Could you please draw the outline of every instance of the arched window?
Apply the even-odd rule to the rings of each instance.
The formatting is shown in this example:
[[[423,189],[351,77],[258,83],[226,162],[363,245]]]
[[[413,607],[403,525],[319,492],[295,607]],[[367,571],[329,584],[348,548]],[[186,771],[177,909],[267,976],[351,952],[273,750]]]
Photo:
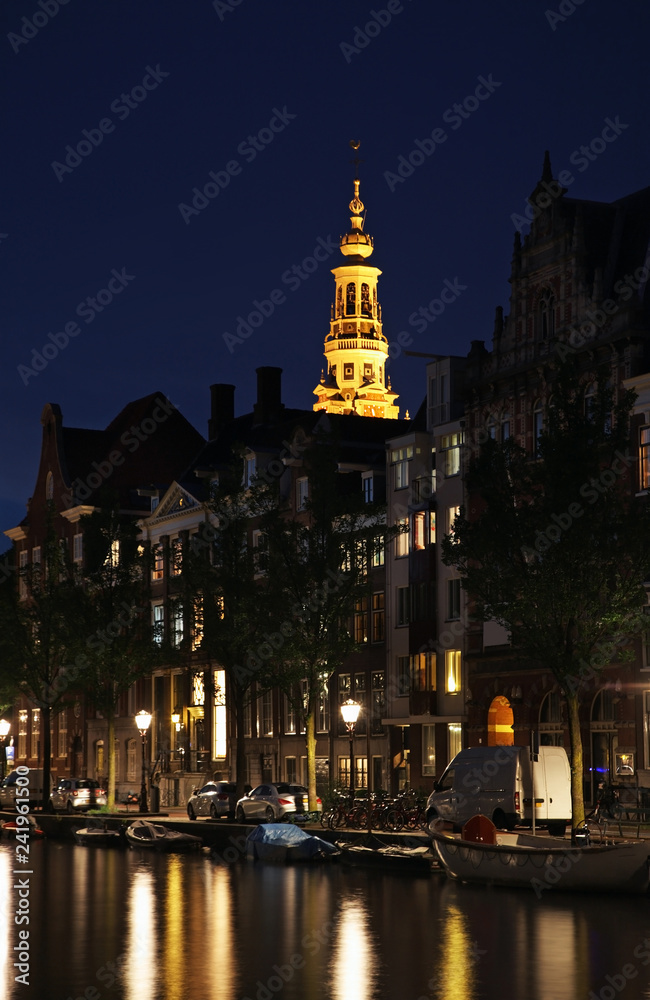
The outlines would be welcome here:
[[[539,457],[540,449],[540,440],[543,429],[543,408],[542,401],[539,399],[535,401],[533,409],[533,452],[535,457]]]
[[[361,311],[362,315],[370,317],[372,315],[370,301],[370,289],[368,283],[362,283],[361,288]]]
[[[594,419],[597,387],[595,382],[590,382],[585,389],[584,398],[584,410],[586,419],[590,421]]]
[[[538,309],[538,326],[539,336],[541,340],[546,341],[553,337],[555,332],[555,306],[553,294],[550,289],[547,288],[542,290],[540,297]]]
[[[540,705],[539,718],[540,744],[550,746],[563,746],[564,730],[562,720],[562,707],[560,691],[551,691],[545,697]]]
[[[497,439],[496,438],[496,422],[494,416],[491,413],[487,420],[486,428],[487,428],[488,437],[493,440]]]
[[[127,750],[127,758],[126,781],[136,781],[136,738],[132,738],[127,740],[126,746]]]
[[[347,284],[346,295],[346,315],[354,315],[356,307],[356,289],[354,281]]]
[[[343,317],[343,290],[342,285],[339,285],[337,293],[336,317]]]
[[[501,416],[501,441],[504,442],[511,437],[511,420],[509,411],[504,411]]]
[[[505,696],[499,695],[492,700],[488,712],[488,746],[497,746],[502,745],[507,746],[514,745],[514,715],[509,701]]]

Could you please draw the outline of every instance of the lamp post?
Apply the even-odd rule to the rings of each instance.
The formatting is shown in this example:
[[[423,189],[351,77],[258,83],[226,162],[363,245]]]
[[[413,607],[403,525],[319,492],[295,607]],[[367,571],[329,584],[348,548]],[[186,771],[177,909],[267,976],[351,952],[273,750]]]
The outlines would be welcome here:
[[[10,723],[3,719],[0,722],[0,738],[2,741],[2,750],[0,760],[0,779],[4,779],[6,768],[6,743],[10,728]]]
[[[146,783],[145,776],[145,748],[147,733],[152,720],[152,715],[144,710],[142,710],[135,715],[135,721],[142,739],[142,773],[141,782],[140,805],[139,810],[141,814],[148,814],[148,809]]]
[[[353,740],[355,731],[355,727],[359,714],[361,706],[352,699],[349,699],[341,705],[341,711],[349,736],[350,777],[350,807],[352,807],[354,800],[354,753]]]

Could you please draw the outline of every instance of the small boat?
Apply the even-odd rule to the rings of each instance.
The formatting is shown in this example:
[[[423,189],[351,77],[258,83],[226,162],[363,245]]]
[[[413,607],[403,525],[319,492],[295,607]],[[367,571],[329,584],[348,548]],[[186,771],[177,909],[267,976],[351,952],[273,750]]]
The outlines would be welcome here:
[[[23,824],[18,824],[16,820],[2,822],[1,827],[3,836],[12,837],[19,833],[26,834],[30,837],[44,837],[46,833],[38,826],[32,815],[27,816],[28,821],[27,825]]]
[[[128,826],[125,832],[127,840],[130,846],[152,850],[165,851],[177,851],[195,849],[203,846],[202,838],[177,831],[161,824],[155,824],[143,819],[138,819]]]
[[[398,871],[410,874],[429,874],[439,867],[438,860],[427,845],[410,847],[386,844],[373,835],[360,843],[337,842],[341,852],[341,861],[352,866],[368,867]]]
[[[281,863],[300,861],[312,861],[323,860],[340,853],[338,847],[318,837],[308,834],[304,829],[289,823],[270,823],[257,826],[246,838],[247,852],[247,859]]]
[[[564,839],[523,833],[498,831],[486,816],[472,817],[465,826],[461,835],[431,831],[433,847],[448,876],[465,882],[534,889],[539,899],[545,890],[646,893],[650,885],[650,843],[640,840],[631,840],[608,844],[573,845]]]
[[[73,832],[76,842],[84,846],[121,847],[126,845],[123,831],[109,829],[105,823],[96,822],[91,821],[86,827],[75,829]]]

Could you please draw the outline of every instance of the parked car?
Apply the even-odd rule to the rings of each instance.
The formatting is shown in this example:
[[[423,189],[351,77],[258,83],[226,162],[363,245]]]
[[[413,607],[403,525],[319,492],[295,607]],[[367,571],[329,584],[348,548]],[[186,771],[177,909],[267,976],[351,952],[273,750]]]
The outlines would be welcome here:
[[[308,812],[308,789],[300,784],[282,783],[272,784],[262,784],[253,789],[237,802],[235,815],[238,822],[243,822],[249,819],[265,820],[269,822],[278,821],[289,815]],[[317,801],[317,810],[322,812],[322,803],[319,797]]]
[[[30,810],[41,805],[43,796],[43,786],[44,778],[43,769],[21,767],[20,771],[16,769],[12,770],[0,784],[0,808],[7,810],[14,810],[16,801],[28,802]],[[15,795],[19,788],[19,796]],[[54,786],[51,778],[51,783],[50,787]]]
[[[106,790],[100,786],[97,780],[85,778],[78,779],[66,778],[59,781],[51,796],[51,804],[53,809],[70,813],[101,807],[107,804]]]
[[[187,812],[190,820],[194,820],[198,816],[209,816],[214,819],[225,816],[233,818],[235,814],[236,800],[236,787],[235,783],[224,781],[210,781],[199,789],[195,789],[187,804]]]

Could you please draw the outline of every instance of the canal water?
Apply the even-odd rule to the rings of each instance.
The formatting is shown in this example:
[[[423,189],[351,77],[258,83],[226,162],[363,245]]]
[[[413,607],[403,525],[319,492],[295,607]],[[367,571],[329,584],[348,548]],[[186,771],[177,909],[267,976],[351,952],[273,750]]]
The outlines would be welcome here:
[[[644,897],[573,895],[481,888],[456,884],[437,874],[424,877],[351,869],[338,865],[274,866],[225,858],[215,860],[206,854],[155,856],[142,852],[80,847],[66,843],[31,841],[28,866],[16,860],[16,844],[4,840],[0,844],[0,898],[3,908],[0,941],[0,995],[7,1000],[191,1000],[425,1000],[638,1000],[650,997],[650,900]]]

